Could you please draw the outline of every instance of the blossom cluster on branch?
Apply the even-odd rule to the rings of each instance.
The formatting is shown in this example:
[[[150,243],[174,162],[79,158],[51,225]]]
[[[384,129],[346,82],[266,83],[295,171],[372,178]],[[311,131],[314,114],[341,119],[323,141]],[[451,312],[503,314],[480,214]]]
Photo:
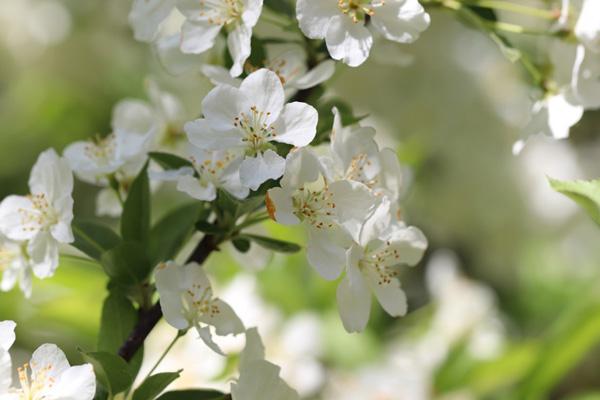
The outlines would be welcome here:
[[[298,395],[280,376],[278,367],[268,361],[257,328],[245,327],[233,308],[220,299],[201,263],[229,242],[242,256],[255,247],[283,253],[298,251],[299,245],[255,233],[251,228],[269,218],[283,225],[301,225],[307,234],[306,255],[309,264],[326,280],[338,280],[337,301],[341,320],[347,332],[361,332],[367,327],[373,295],[386,312],[395,318],[407,314],[408,304],[399,279],[402,267],[418,265],[428,245],[424,233],[404,221],[399,204],[406,187],[395,150],[378,146],[375,129],[363,125],[343,103],[328,103],[323,97],[323,84],[335,74],[336,60],[355,68],[367,61],[375,38],[402,43],[414,42],[430,23],[430,16],[417,0],[297,0],[295,8],[288,2],[261,0],[134,0],[129,19],[136,39],[152,43],[159,57],[177,70],[192,68],[203,73],[215,86],[203,100],[196,116],[187,115],[180,100],[150,80],[147,86],[148,100],[125,99],[114,107],[110,133],[68,145],[60,157],[52,148],[42,153],[31,171],[28,196],[10,195],[0,203],[0,253],[1,289],[6,291],[18,284],[27,297],[31,295],[32,276],[49,279],[59,265],[59,247],[70,245],[103,267],[110,280],[100,335],[112,336],[112,341],[101,341],[97,352],[81,352],[88,364],[71,368],[62,352],[54,345],[43,345],[32,355],[30,378],[26,367],[19,369],[20,389],[11,386],[11,362],[7,352],[14,340],[14,322],[0,323],[0,399],[74,399],[111,398],[120,393],[133,393],[133,399],[156,398],[179,374],[151,375],[133,392],[131,388],[136,374],[133,361],[146,337],[162,317],[178,332],[175,341],[191,328],[212,351],[225,355],[217,340],[218,336],[245,335],[246,345],[240,356],[238,377],[231,385],[231,394],[213,393],[216,400],[297,399]],[[562,84],[547,77],[536,76],[545,95],[535,106],[528,131],[563,138],[586,110],[600,107],[600,11],[597,0],[584,0],[576,15],[570,3],[557,18],[558,30],[568,32],[576,42],[570,82]],[[119,218],[120,231],[97,221],[81,220],[73,216],[73,173],[80,181],[99,186],[96,214]],[[152,191],[168,183],[189,197],[189,202],[151,224]],[[270,40],[290,47],[272,56],[266,42],[252,32],[265,13],[296,39]],[[480,23],[481,18],[466,1],[428,0],[423,5],[467,12]],[[220,44],[226,48],[220,64],[190,61],[189,56],[211,52]],[[104,397],[95,397],[96,387],[92,367],[100,384]],[[116,306],[129,320],[113,320]],[[130,332],[112,328],[115,323],[122,323]],[[127,371],[118,377],[110,371]]]

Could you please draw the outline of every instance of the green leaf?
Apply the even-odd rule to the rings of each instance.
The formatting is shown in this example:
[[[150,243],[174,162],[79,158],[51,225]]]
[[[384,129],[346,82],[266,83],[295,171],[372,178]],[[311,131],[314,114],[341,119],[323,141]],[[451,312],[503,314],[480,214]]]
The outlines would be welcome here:
[[[152,265],[145,254],[145,247],[141,244],[137,242],[123,242],[114,248],[102,254],[101,259],[101,263],[105,271],[110,278],[116,282],[123,285],[133,285],[143,283],[151,271]]]
[[[147,172],[148,164],[147,162],[133,182],[129,190],[127,198],[124,205],[121,221],[121,233],[124,240],[129,241],[137,241],[143,244],[147,244],[150,227],[150,191],[148,175]]]
[[[150,261],[153,264],[173,259],[184,245],[195,230],[195,225],[201,218],[203,214],[208,214],[208,210],[205,208],[203,203],[196,202],[179,207],[166,215],[154,225],[150,232],[149,245]]]
[[[553,189],[565,195],[573,200],[581,206],[590,216],[596,223],[600,224],[600,180],[586,181],[579,180],[575,181],[562,181],[549,178],[550,184]]]
[[[120,347],[128,337],[134,326],[137,320],[137,313],[131,301],[123,294],[119,292],[111,292],[104,302],[101,319],[101,324],[98,339],[98,350],[107,352],[116,353]]]
[[[117,355],[106,352],[81,352],[83,359],[93,365],[96,377],[101,384],[113,395],[121,392],[127,389],[133,383],[133,378],[130,373],[128,365],[122,358]]]
[[[553,388],[559,383],[561,378],[580,362],[592,349],[600,343],[600,301],[594,298],[595,294],[591,293],[586,299],[579,297],[571,307],[562,311],[554,326],[547,332],[540,347],[540,351],[536,362],[532,364],[530,369],[523,381],[519,384],[520,394],[519,399],[528,400],[539,400],[548,398]]]
[[[193,168],[191,161],[173,154],[160,152],[150,152],[149,156],[160,165],[163,169],[168,170],[176,170],[185,167],[189,167]]]
[[[271,238],[263,236],[250,234],[239,235],[240,238],[245,238],[263,247],[277,252],[288,253],[293,253],[297,252],[301,250],[301,246],[297,244],[289,242]]]
[[[180,376],[180,372],[168,372],[166,373],[158,373],[147,378],[133,394],[132,400],[153,400],[170,384]]]
[[[119,244],[121,240],[119,236],[109,227],[99,223],[91,221],[76,220],[72,222],[72,227],[75,240],[72,245],[93,259],[100,260],[101,254],[106,251],[113,248]]]
[[[212,390],[181,390],[179,391],[171,391],[164,394],[157,399],[159,400],[224,400],[226,396],[224,393]]]
[[[266,7],[277,13],[283,14],[289,17],[295,17],[295,9],[293,4],[288,0],[265,0],[264,3],[265,7]]]
[[[251,244],[249,240],[244,238],[237,238],[231,241],[233,245],[239,252],[244,253],[248,252],[250,248]]]

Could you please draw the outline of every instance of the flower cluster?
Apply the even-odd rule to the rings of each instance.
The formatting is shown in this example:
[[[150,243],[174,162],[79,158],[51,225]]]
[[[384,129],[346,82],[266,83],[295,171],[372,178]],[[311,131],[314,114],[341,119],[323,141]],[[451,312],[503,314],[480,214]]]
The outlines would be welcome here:
[[[427,245],[426,239],[418,229],[407,226],[398,219],[398,199],[400,195],[402,173],[395,153],[389,149],[379,149],[373,137],[376,132],[371,128],[356,126],[343,127],[339,113],[334,109],[335,116],[330,145],[318,156],[318,150],[300,149],[292,151],[287,157],[285,170],[280,187],[269,189],[267,196],[267,208],[274,219],[283,224],[302,224],[306,228],[308,237],[307,254],[310,263],[325,279],[334,280],[345,272],[337,293],[338,305],[345,328],[351,332],[364,330],[369,318],[372,291],[386,311],[393,316],[401,316],[407,312],[405,295],[398,280],[401,265],[415,265],[421,258]]]
[[[566,1],[559,24],[559,29],[573,33],[576,44],[553,43],[552,56],[557,71],[564,69],[570,72],[566,76],[556,73],[554,79],[543,82],[544,88],[543,98],[535,102],[533,106],[531,119],[525,129],[525,138],[514,144],[513,153],[519,153],[523,147],[526,139],[529,135],[544,134],[560,139],[568,138],[571,127],[575,125],[582,117],[585,110],[594,110],[600,108],[600,20],[598,16],[600,12],[600,3],[594,0],[582,0],[580,9],[576,10],[574,4]]]
[[[0,321],[0,399],[7,400],[62,400],[66,399],[77,400],[92,400],[96,392],[96,382],[91,363],[78,366],[70,366],[64,353],[55,344],[45,344],[36,349],[31,358],[30,362],[17,369],[18,385],[13,385],[13,375],[12,362],[9,351],[15,340],[15,331],[16,324],[12,321]]]
[[[54,150],[47,150],[40,155],[31,172],[29,180],[30,195],[24,196],[10,195],[0,203],[0,269],[3,273],[1,290],[10,290],[18,281],[20,287],[28,297],[31,293],[31,283],[32,273],[43,279],[53,275],[59,263],[59,245],[73,242],[74,238],[71,229],[71,222],[73,218],[73,178],[72,173],[66,161],[58,156]]]

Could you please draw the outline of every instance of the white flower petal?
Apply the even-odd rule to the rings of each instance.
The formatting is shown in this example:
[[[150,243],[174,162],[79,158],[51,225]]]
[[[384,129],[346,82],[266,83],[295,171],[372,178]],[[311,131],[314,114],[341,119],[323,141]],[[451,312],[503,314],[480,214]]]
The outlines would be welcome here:
[[[243,71],[244,65],[251,53],[251,43],[252,29],[244,25],[239,25],[238,27],[228,34],[227,39],[228,49],[233,61],[233,64],[230,70],[231,77],[238,77]]]
[[[114,189],[110,188],[104,188],[99,191],[96,200],[96,215],[101,216],[117,217],[121,215],[122,211],[122,205]]]
[[[255,360],[245,364],[245,368],[240,369],[240,376],[237,382],[231,384],[231,391],[233,400],[262,400],[266,399],[281,400],[299,400],[298,394],[292,389],[279,376],[280,372],[280,368],[274,364],[264,360]]]
[[[308,232],[307,249],[306,249],[308,261],[324,279],[329,280],[337,279],[341,273],[346,260],[346,244],[348,240],[338,228],[326,229],[309,228]]]
[[[428,244],[426,237],[417,227],[407,227],[396,225],[392,225],[392,229],[390,230],[390,234],[384,237],[387,243],[387,248],[394,251],[398,254],[398,258],[396,260],[392,260],[386,265],[396,265],[400,264],[413,265],[417,264],[422,258]]]
[[[430,25],[430,17],[424,10],[418,0],[386,0],[384,4],[376,10],[375,14],[372,18],[373,26],[378,30],[389,40],[404,43],[411,43],[418,39],[419,35]]]
[[[218,308],[218,312],[214,314],[212,313],[203,315],[200,317],[200,321],[212,326],[215,327],[215,331],[217,335],[223,336],[232,334],[236,335],[244,332],[245,330],[243,323],[232,308],[225,302],[219,299],[215,299],[211,304],[212,307]]]
[[[240,169],[240,178],[243,185],[248,187],[253,190],[257,190],[260,186],[263,183],[270,179],[277,179],[283,175],[285,168],[285,159],[272,150],[268,150],[254,157],[246,157],[242,162]]]
[[[341,223],[352,221],[359,221],[361,224],[369,214],[370,215],[377,200],[365,185],[359,182],[343,180],[332,183],[329,187],[332,194],[332,200],[336,206],[336,211],[338,219]]]
[[[53,344],[44,344],[37,348],[32,355],[29,365],[32,372],[32,380],[35,380],[38,376],[47,384],[57,381],[62,373],[68,370],[70,366],[63,351]]]
[[[249,96],[240,89],[226,85],[222,85],[212,89],[204,99],[202,103],[202,110],[205,117],[210,123],[211,127],[216,130],[222,131],[226,131],[234,128],[235,119],[243,112],[247,113],[252,105],[254,100],[251,93]]]
[[[335,1],[311,0],[298,0],[296,6],[296,12],[300,27],[303,33],[308,37],[314,39],[321,39],[325,37],[327,33],[331,19],[335,16],[340,14],[340,11]]]
[[[183,310],[183,306],[181,297],[182,277],[182,272],[179,266],[171,261],[160,265],[157,269],[155,274],[156,286],[160,296],[160,304],[165,320],[173,327],[180,330],[189,329],[190,323],[185,316]]]
[[[215,85],[229,85],[235,87],[240,87],[242,80],[232,77],[230,73],[226,68],[216,65],[203,64],[200,69],[203,74]]]
[[[40,213],[34,206],[32,202],[28,197],[11,195],[5,198],[0,204],[0,232],[10,239],[15,240],[27,240],[31,239],[38,233],[41,228],[37,220],[36,216]]]
[[[349,332],[362,332],[365,328],[369,319],[371,303],[371,294],[359,269],[357,264],[362,255],[362,249],[357,246],[353,246],[348,252],[346,274],[340,283],[337,289],[337,300],[339,312],[345,329]]]
[[[196,199],[204,201],[213,201],[216,197],[216,187],[210,182],[206,182],[204,183],[193,176],[188,175],[179,177],[177,181],[177,190],[181,191]]]
[[[327,60],[322,62],[302,76],[297,79],[291,83],[292,87],[302,90],[314,87],[330,79],[333,75],[335,71],[335,62],[331,60]]]
[[[207,21],[194,21],[186,20],[182,27],[180,48],[183,53],[190,54],[199,54],[208,50],[214,46],[215,40],[221,30],[221,26]]]
[[[277,119],[284,106],[284,90],[280,79],[275,73],[267,69],[263,68],[251,74],[244,79],[240,87],[240,91],[249,99],[251,105],[256,107],[258,111],[268,112],[271,114],[263,121],[268,125]]]
[[[28,243],[28,252],[30,256],[34,274],[40,279],[44,279],[52,276],[58,266],[59,260],[59,251],[57,242],[48,232],[40,232]]]
[[[267,208],[272,215],[273,218],[278,222],[284,225],[294,225],[299,223],[300,221],[294,213],[293,201],[291,192],[282,188],[273,188],[268,191],[266,200]]]
[[[175,0],[134,0],[131,10],[128,17],[130,23],[134,31],[135,39],[140,41],[149,42],[155,40],[161,24],[168,16],[174,8]]]
[[[212,334],[209,327],[208,326],[202,327],[196,326],[196,329],[199,335],[199,336],[208,347],[216,353],[225,356],[225,354],[221,349],[214,341],[212,338]]]
[[[59,157],[57,153],[52,149],[48,149],[40,154],[36,162],[31,171],[29,182],[30,190],[32,194],[44,194],[48,202],[53,203],[58,199],[66,197],[70,197],[73,190],[73,175],[67,161]]]
[[[339,15],[332,18],[325,38],[327,47],[332,59],[339,60],[352,67],[356,67],[362,64],[368,57],[373,41],[372,35],[367,28],[361,24],[353,23],[351,19],[346,16]]]
[[[288,155],[286,159],[286,167],[284,175],[281,181],[281,186],[286,188],[297,189],[308,183],[314,182],[318,180],[322,172],[323,167],[314,152],[308,148],[301,148],[296,150],[292,150]]]
[[[16,322],[9,320],[0,321],[0,349],[7,351],[11,348],[14,343],[16,337],[15,334]]]
[[[590,50],[596,52],[600,52],[600,2],[596,0],[583,0],[583,4],[581,10],[580,15],[575,27],[575,34],[580,41]]]
[[[595,109],[600,108],[600,54],[593,53],[585,49],[581,44],[577,49],[577,53],[573,69],[571,86],[573,90],[576,100],[587,109]]]
[[[0,348],[0,399],[3,400],[3,394],[7,393],[12,383],[12,361],[10,355],[6,349]],[[19,400],[17,397],[15,400]]]
[[[174,34],[159,38],[155,43],[156,54],[161,65],[171,74],[176,75],[180,75],[190,71],[197,70],[198,66],[203,62],[203,55],[191,54],[182,53],[180,46],[181,40],[181,34],[178,32]]]
[[[96,378],[91,363],[82,365],[70,367],[61,374],[57,381],[54,382],[50,390],[51,394],[48,398],[64,400],[92,400],[96,392]]]
[[[388,282],[381,281],[378,275],[371,269],[367,269],[367,273],[369,285],[374,293],[379,302],[386,312],[392,316],[397,317],[405,315],[407,311],[407,302],[406,295],[402,289],[399,281],[397,278],[393,278]]]
[[[293,102],[285,105],[279,117],[275,122],[273,126],[277,135],[273,140],[278,142],[290,144],[297,147],[303,147],[308,145],[315,138],[318,118],[318,114],[315,108],[307,104],[299,102]]]
[[[557,139],[568,138],[570,128],[578,122],[583,115],[583,107],[569,103],[563,95],[555,95],[547,98],[548,116],[548,125],[553,136]]]
[[[239,130],[235,129],[231,129],[222,131],[213,130],[209,121],[205,119],[197,119],[197,120],[186,123],[184,129],[190,142],[194,145],[204,150],[224,150],[231,149],[243,146],[242,137]]]

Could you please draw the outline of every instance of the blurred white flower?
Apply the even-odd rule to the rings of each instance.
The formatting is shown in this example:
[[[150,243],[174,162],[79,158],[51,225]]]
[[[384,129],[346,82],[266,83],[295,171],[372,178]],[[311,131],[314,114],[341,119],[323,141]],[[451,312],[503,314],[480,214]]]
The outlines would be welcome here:
[[[230,70],[231,76],[239,76],[243,71],[244,64],[251,52],[251,42],[252,30],[258,21],[262,10],[263,0],[215,0],[198,2],[197,0],[179,0],[177,4],[178,9],[187,18],[181,29],[181,50],[185,53],[199,54],[208,50],[214,46],[215,40],[222,28],[226,27],[228,48],[230,54],[233,60],[233,65]]]
[[[265,399],[280,400],[300,400],[297,392],[290,387],[284,380],[280,378],[280,367],[265,360],[265,351],[264,346],[256,328],[252,328],[246,331],[246,345],[240,356],[240,360],[239,369],[240,373],[239,377],[235,382],[231,384],[231,393],[233,400],[261,400]]]
[[[296,8],[297,16],[301,29],[306,36],[312,39],[325,39],[328,50],[333,59],[340,60],[350,66],[355,67],[361,65],[368,57],[373,41],[373,36],[366,24],[367,20],[371,21],[369,25],[387,39],[401,43],[409,43],[415,41],[424,30],[429,26],[430,18],[417,0],[298,0]]]
[[[26,241],[27,252],[34,274],[41,279],[52,276],[58,265],[58,249],[59,243],[71,243],[74,239],[71,229],[71,222],[73,218],[73,176],[67,162],[59,157],[52,148],[41,153],[32,169],[29,181],[30,195],[26,196],[11,195],[4,199],[0,205],[0,232],[10,240],[21,242]]]
[[[596,109],[600,108],[600,52],[594,52],[587,49],[582,45],[578,45],[577,52],[573,68],[571,86],[575,100],[587,109]]]
[[[194,327],[206,345],[219,354],[224,354],[217,344],[213,341],[210,326],[214,327],[217,335],[223,336],[232,334],[236,335],[244,332],[244,327],[240,319],[229,305],[220,299],[213,296],[212,287],[202,267],[196,263],[191,263],[184,265],[178,265],[172,261],[159,265],[155,274],[156,284],[160,297],[160,303],[166,321],[172,326],[180,330],[186,330]]]
[[[583,0],[583,2],[577,22],[574,31],[576,36],[583,45],[591,51],[598,53],[600,53],[600,3],[596,0]]]
[[[18,283],[19,287],[26,297],[31,296],[32,276],[32,267],[27,254],[26,243],[13,241],[0,234],[0,271],[2,274],[2,279],[0,282],[0,290],[5,291],[9,291]]]
[[[546,221],[552,223],[562,223],[577,210],[576,204],[564,196],[551,189],[547,177],[565,180],[576,179],[583,176],[583,171],[579,164],[577,154],[568,141],[557,142],[543,136],[531,139],[527,147],[521,154],[519,158],[520,171],[519,176],[524,195],[527,197],[529,207],[531,212],[541,217]]]
[[[0,4],[0,39],[17,59],[34,59],[42,53],[46,47],[59,44],[70,34],[72,22],[70,12],[61,2],[54,0],[3,0]]]
[[[563,93],[549,95],[533,104],[531,119],[524,129],[524,138],[516,142],[513,146],[513,154],[519,154],[525,145],[526,140],[533,135],[545,135],[550,136],[556,139],[563,139],[568,138],[570,129],[574,125],[583,117],[584,107],[570,102]]]
[[[205,117],[185,124],[185,129],[192,144],[206,150],[241,150],[246,154],[240,165],[240,177],[243,185],[255,191],[265,180],[278,178],[283,174],[286,160],[277,154],[273,142],[284,143],[299,147],[308,145],[315,136],[318,116],[316,110],[308,104],[297,102],[285,104],[283,85],[275,73],[266,69],[261,69],[249,75],[238,88],[226,85],[217,86],[203,100],[202,106]]]
[[[16,324],[12,321],[1,321],[0,326],[0,397],[4,400],[13,400],[26,399],[39,400],[43,399],[52,400],[91,400],[95,397],[96,385],[96,380],[91,363],[77,366],[70,366],[63,352],[55,344],[45,344],[37,348],[32,355],[30,362],[17,369],[19,382],[19,387],[12,386],[12,370],[11,359],[8,352],[15,339],[14,331]]]

